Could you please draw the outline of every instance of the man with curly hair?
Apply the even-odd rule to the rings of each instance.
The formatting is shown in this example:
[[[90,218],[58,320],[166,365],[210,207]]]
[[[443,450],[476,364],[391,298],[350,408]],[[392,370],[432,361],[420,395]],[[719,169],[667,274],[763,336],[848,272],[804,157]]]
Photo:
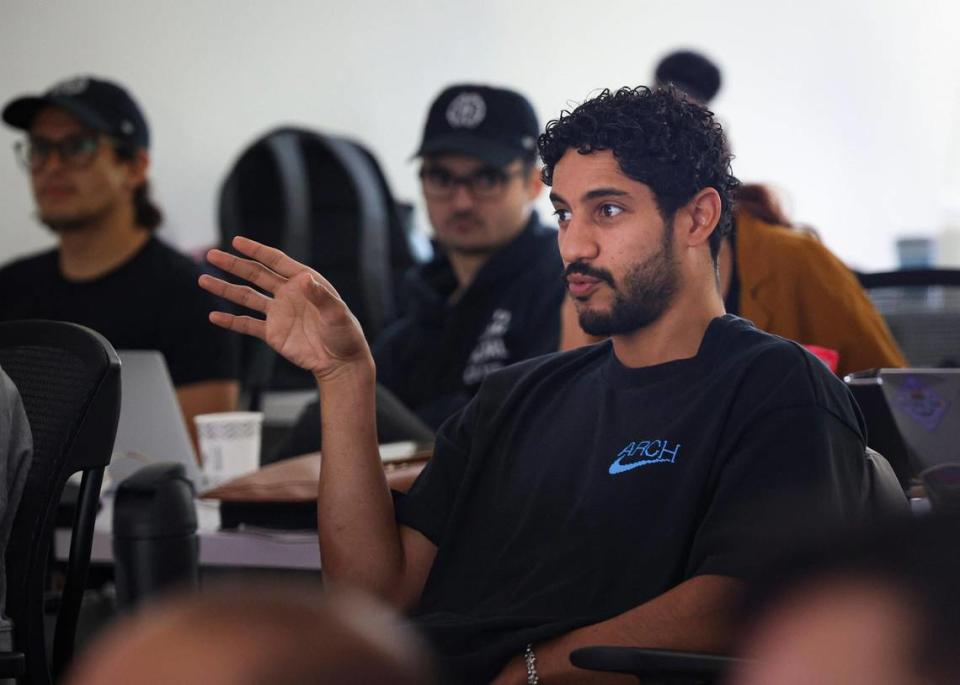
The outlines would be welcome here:
[[[240,239],[235,245],[246,260],[213,251],[210,261],[272,293],[272,297],[206,277],[203,286],[266,315],[265,320],[213,313],[213,323],[262,338],[315,375],[320,389],[325,445],[318,501],[319,534],[325,575],[330,582],[362,587],[412,611],[456,681],[520,683],[620,682],[617,677],[574,669],[568,657],[575,648],[602,643],[718,652],[728,648],[730,606],[767,530],[767,499],[820,511],[831,523],[860,517],[865,470],[863,425],[845,386],[803,348],[725,314],[717,278],[716,253],[730,221],[730,196],[736,185],[721,129],[707,110],[672,93],[638,88],[602,93],[549,124],[538,145],[560,226],[559,243],[567,288],[585,328],[611,338],[597,345],[526,361],[488,375],[473,401],[441,427],[432,460],[406,496],[391,499],[377,455],[373,402],[376,371],[370,352],[353,317],[323,277],[270,248]]]

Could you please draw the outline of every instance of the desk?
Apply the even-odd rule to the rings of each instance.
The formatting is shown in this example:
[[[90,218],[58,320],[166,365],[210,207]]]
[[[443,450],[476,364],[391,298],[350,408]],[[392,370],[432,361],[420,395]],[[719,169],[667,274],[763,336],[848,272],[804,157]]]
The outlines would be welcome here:
[[[218,502],[197,500],[199,551],[200,567],[217,567],[304,570],[320,570],[320,556],[316,531],[274,531],[259,529],[228,531],[219,530],[220,519]],[[112,541],[112,498],[105,497],[97,517],[91,552],[91,564],[113,564]],[[57,560],[66,561],[69,552],[70,531],[66,529],[56,529],[54,543],[54,555]]]
[[[220,530],[219,502],[215,500],[196,500],[198,521],[199,559],[200,567],[222,567],[297,570],[321,570],[317,532],[313,531],[287,531],[256,528],[237,530]],[[91,564],[113,564],[112,543],[113,497],[107,496],[101,499],[102,506],[96,521],[91,553]],[[394,490],[405,492],[425,465],[424,461],[386,464],[388,485]],[[69,529],[56,529],[54,543],[54,556],[59,561],[65,561],[69,553],[70,533]]]

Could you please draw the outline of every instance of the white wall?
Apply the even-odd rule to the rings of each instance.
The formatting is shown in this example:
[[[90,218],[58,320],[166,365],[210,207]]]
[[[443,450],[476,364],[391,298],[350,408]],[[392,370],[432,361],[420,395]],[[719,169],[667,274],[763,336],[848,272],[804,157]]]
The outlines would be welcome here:
[[[442,86],[454,81],[473,80],[509,85],[528,93],[544,121],[601,87],[647,82],[655,58],[677,46],[697,46],[715,58],[723,68],[727,83],[714,106],[728,127],[738,157],[734,170],[743,179],[768,181],[785,190],[791,215],[820,229],[826,242],[843,258],[865,268],[882,268],[894,265],[893,239],[900,234],[937,234],[960,207],[960,3],[954,1],[848,0],[785,2],[773,0],[583,0],[455,2],[355,0],[349,2],[161,0],[0,0],[0,100],[41,89],[66,76],[90,72],[124,81],[143,104],[153,128],[153,181],[168,218],[167,237],[187,249],[213,242],[218,184],[239,150],[258,133],[281,123],[295,123],[357,137],[377,153],[398,196],[416,198],[415,167],[410,161],[429,102]],[[9,154],[0,157],[0,261],[51,244],[50,236],[33,222],[27,182]],[[0,129],[0,149],[8,150],[17,135]]]

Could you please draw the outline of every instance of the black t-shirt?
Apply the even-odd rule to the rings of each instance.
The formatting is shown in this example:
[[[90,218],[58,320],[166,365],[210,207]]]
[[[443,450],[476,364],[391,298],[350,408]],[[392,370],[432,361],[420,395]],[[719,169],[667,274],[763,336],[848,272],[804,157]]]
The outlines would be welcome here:
[[[106,337],[116,349],[156,349],[163,353],[175,385],[237,377],[237,342],[234,335],[211,324],[207,314],[212,310],[226,308],[222,302],[199,288],[197,281],[201,271],[194,261],[152,236],[133,257],[112,271],[93,280],[77,282],[65,279],[60,272],[57,249],[22,259],[0,269],[0,320],[45,319],[73,322],[92,328]]]
[[[450,262],[444,255],[410,273],[406,285],[405,304],[408,314],[385,331],[372,347],[379,381],[434,430],[470,400],[486,374],[515,362],[558,350],[561,305],[565,290],[556,231],[539,224],[535,214],[519,236],[494,254],[484,265],[459,300],[449,302],[457,284]]]
[[[861,417],[846,388],[824,365],[796,344],[757,330],[748,322],[729,315],[711,321],[696,357],[635,370],[621,365],[608,342],[519,364],[488,376],[474,400],[440,429],[433,458],[407,495],[397,499],[397,520],[420,531],[439,547],[415,616],[453,674],[467,682],[486,682],[529,642],[536,642],[622,613],[701,573],[742,576],[752,569],[770,498],[815,506],[831,520],[849,520],[861,514],[865,435]]]

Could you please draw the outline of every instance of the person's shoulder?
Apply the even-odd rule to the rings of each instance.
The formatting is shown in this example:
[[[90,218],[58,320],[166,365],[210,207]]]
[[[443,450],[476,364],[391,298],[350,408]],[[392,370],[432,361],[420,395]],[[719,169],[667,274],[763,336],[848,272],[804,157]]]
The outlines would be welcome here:
[[[738,382],[750,394],[770,393],[775,396],[776,404],[791,405],[815,404],[828,408],[836,407],[837,403],[848,404],[846,388],[841,380],[822,362],[799,343],[759,329],[747,320],[728,315],[721,320],[723,339],[722,361],[715,366],[718,373],[726,373],[739,378]]]
[[[168,243],[162,238],[155,236],[151,236],[143,254],[152,264],[161,266],[177,273],[194,275],[198,277],[202,271],[200,265],[190,257]]]
[[[793,341],[760,329],[747,319],[728,314],[716,320],[714,324],[717,328],[717,337],[721,342],[723,356],[739,365],[755,368],[757,364],[772,364],[795,365],[806,361],[809,354],[801,345]]]
[[[0,279],[7,281],[14,281],[24,279],[35,280],[38,276],[42,276],[52,268],[56,269],[57,265],[58,249],[51,249],[19,258],[0,267]]]
[[[151,283],[161,287],[166,296],[183,297],[195,301],[207,303],[214,300],[213,296],[199,287],[198,280],[203,271],[200,265],[190,257],[156,236],[152,236],[139,257],[135,271],[138,278],[147,278]]]

